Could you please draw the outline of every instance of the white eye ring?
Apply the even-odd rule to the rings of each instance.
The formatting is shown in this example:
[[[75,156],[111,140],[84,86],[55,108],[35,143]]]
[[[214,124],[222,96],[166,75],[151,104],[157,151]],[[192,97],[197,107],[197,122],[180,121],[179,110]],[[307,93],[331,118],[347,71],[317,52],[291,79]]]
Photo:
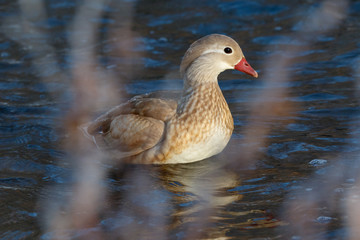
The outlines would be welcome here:
[[[234,51],[229,47],[225,47],[224,50],[224,51],[226,54],[230,54]]]

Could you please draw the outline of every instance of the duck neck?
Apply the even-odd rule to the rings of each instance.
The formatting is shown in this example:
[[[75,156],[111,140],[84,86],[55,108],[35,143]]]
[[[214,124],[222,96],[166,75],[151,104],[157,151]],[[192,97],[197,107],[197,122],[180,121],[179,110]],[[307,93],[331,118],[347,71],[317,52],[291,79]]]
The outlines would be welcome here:
[[[213,100],[224,102],[226,102],[220,89],[217,78],[220,73],[226,69],[220,64],[214,64],[214,61],[210,58],[198,58],[185,70],[184,75],[184,87],[181,100],[179,101],[177,112],[179,113],[186,112],[195,105],[208,108],[212,103],[213,105]]]
[[[201,83],[197,83],[189,82],[193,84],[185,84],[181,99],[180,99],[177,110],[177,113],[181,115],[183,113],[197,111],[195,110],[200,108],[209,110],[216,106],[216,104],[220,102],[227,106],[226,102],[217,81],[210,81]],[[186,78],[185,81],[186,83]]]
[[[218,81],[217,76],[205,76],[199,80],[199,78],[194,78],[190,76],[186,75],[183,80],[184,84],[183,91],[183,95],[186,95],[193,91],[197,91],[203,87],[204,86],[213,87],[218,86]],[[200,77],[199,74],[198,77]]]
[[[184,91],[185,91],[192,88],[196,88],[201,85],[204,84],[212,83],[214,84],[218,84],[218,80],[217,78],[220,73],[226,69],[221,69],[221,64],[216,65],[211,58],[200,57],[191,64],[190,65],[186,70],[184,74]]]

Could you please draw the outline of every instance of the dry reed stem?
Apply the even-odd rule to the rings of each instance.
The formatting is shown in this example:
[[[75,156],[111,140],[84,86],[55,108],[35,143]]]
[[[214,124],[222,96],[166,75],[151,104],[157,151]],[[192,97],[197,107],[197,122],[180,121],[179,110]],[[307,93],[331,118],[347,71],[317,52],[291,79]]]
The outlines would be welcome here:
[[[324,206],[333,213],[339,210],[339,194],[334,189],[346,180],[346,178],[352,174],[349,168],[339,162],[327,169],[326,176],[317,177],[315,176],[302,185],[303,189],[309,189],[309,191],[294,191],[290,193],[283,206],[284,217],[290,224],[285,233],[287,237],[297,237],[303,239],[326,239],[326,236],[321,236],[321,234],[326,232],[327,224],[316,223],[316,219],[321,215],[320,206]],[[340,1],[328,0],[323,2],[319,8],[310,15],[306,19],[298,31],[295,36],[298,40],[303,42],[307,47],[314,43],[316,39],[322,35],[327,33],[338,27],[346,16],[348,5],[348,1]],[[351,221],[358,222],[355,216]],[[350,209],[353,205],[347,205]],[[349,223],[350,227],[353,224]]]
[[[53,233],[53,239],[70,239],[76,231],[87,229],[78,239],[99,239],[114,238],[118,235],[128,239],[144,234],[151,234],[158,239],[166,239],[167,230],[160,227],[167,223],[162,214],[166,214],[166,209],[161,208],[157,209],[144,208],[142,212],[137,212],[133,209],[121,209],[138,218],[147,218],[150,223],[155,216],[159,216],[153,229],[134,225],[128,232],[116,231],[112,234],[106,235],[99,227],[99,215],[103,209],[104,200],[108,197],[102,183],[106,173],[101,163],[105,159],[79,131],[81,124],[90,120],[94,106],[101,108],[118,102],[119,97],[114,89],[118,86],[114,73],[106,70],[98,63],[94,49],[96,45],[98,24],[88,20],[101,17],[102,11],[101,7],[108,3],[107,1],[87,0],[79,7],[71,30],[72,36],[70,41],[72,58],[74,63],[71,73],[63,74],[61,69],[55,64],[55,50],[48,44],[40,44],[35,41],[22,43],[42,56],[34,59],[34,65],[39,72],[45,71],[48,67],[58,73],[58,78],[69,83],[68,87],[73,91],[75,97],[69,113],[65,118],[65,126],[68,137],[65,145],[74,167],[75,183],[71,188],[72,195],[66,199],[64,213],[56,207],[48,211],[49,219],[46,230]],[[291,38],[303,42],[300,46],[281,49],[287,55],[275,55],[266,61],[264,78],[266,86],[258,94],[258,99],[251,105],[250,125],[246,127],[242,146],[246,146],[240,150],[242,157],[238,158],[239,150],[235,151],[236,156],[230,155],[231,165],[239,166],[239,162],[251,165],[255,162],[258,149],[266,145],[266,137],[271,129],[271,124],[266,124],[277,118],[287,114],[293,110],[293,106],[285,101],[288,95],[286,87],[273,88],[272,86],[282,86],[291,79],[291,74],[288,70],[290,66],[296,63],[295,57],[300,51],[304,51],[315,41],[317,37],[337,27],[346,14],[347,1],[341,1],[327,0],[305,20],[303,26]],[[304,239],[308,239],[316,231],[300,215],[313,218],[317,215],[313,212],[303,212],[307,209],[314,209],[317,203],[318,196],[314,195],[300,201],[288,201],[286,206],[289,222],[297,222],[295,231],[301,233]],[[31,24],[37,20],[47,18],[44,8],[44,2],[40,0],[19,0],[22,13],[21,20],[22,30],[39,37],[47,35]],[[131,3],[124,11],[126,19],[124,28],[108,34],[122,43],[117,48],[116,54],[130,57],[134,36],[131,29]],[[198,192],[200,197],[210,199],[198,213],[198,217],[194,224],[198,227],[205,228],[210,220],[212,212],[217,205],[210,204],[212,199],[216,199],[214,188],[207,189],[205,184],[195,180],[193,192]],[[349,224],[352,228],[351,240],[358,236],[359,212],[353,210],[358,204],[358,189],[354,189],[349,194],[347,209],[350,215]],[[153,181],[147,176],[135,173],[131,179],[136,189],[126,197],[131,201],[137,198]],[[195,228],[189,228],[186,234],[186,239],[193,239],[201,237]],[[20,38],[20,32],[7,32],[13,39]],[[9,23],[18,21],[18,19],[9,19]],[[208,174],[218,174],[222,169]],[[250,147],[244,143],[253,143]],[[122,41],[124,36],[126,36],[126,41]],[[71,75],[71,81],[66,79]],[[120,216],[115,220],[121,220]],[[44,78],[46,83],[49,79]]]

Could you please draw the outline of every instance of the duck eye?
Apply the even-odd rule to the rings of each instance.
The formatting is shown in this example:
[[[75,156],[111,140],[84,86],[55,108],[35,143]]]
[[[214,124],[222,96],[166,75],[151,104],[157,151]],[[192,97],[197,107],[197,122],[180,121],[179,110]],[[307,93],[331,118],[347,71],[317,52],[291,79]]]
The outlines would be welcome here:
[[[227,54],[231,54],[232,53],[232,49],[230,47],[226,47],[225,49],[224,47],[224,52]]]

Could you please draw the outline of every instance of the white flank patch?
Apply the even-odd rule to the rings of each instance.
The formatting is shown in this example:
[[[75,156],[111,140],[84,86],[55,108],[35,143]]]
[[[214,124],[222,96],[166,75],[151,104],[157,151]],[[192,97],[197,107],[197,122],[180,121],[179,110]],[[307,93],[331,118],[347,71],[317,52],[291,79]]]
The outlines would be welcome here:
[[[188,163],[198,161],[210,157],[219,153],[224,149],[230,139],[230,136],[226,132],[221,129],[217,129],[212,136],[208,138],[205,142],[193,145],[183,151],[179,154],[174,156],[166,162],[170,164],[183,163]]]

